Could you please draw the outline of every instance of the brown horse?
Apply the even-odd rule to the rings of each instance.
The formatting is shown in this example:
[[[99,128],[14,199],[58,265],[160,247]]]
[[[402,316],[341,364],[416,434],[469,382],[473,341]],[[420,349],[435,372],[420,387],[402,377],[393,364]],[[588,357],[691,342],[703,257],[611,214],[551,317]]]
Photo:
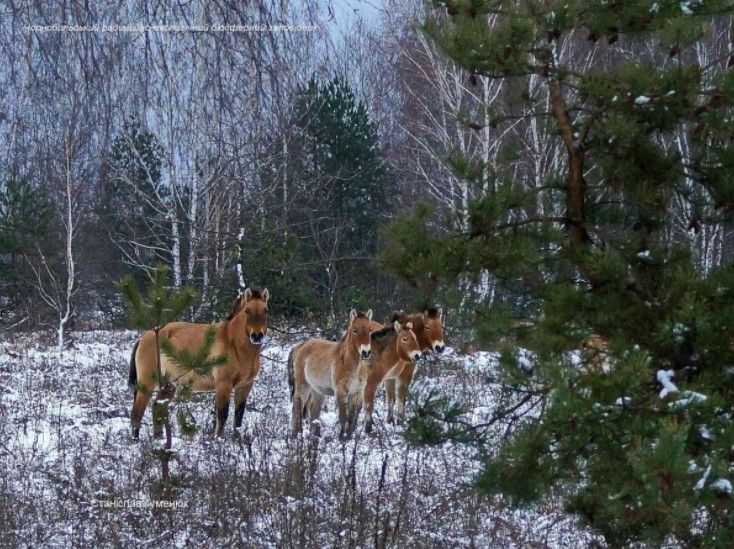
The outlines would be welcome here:
[[[422,352],[433,351],[441,354],[445,348],[442,320],[442,309],[433,307],[429,307],[421,312],[408,315],[401,312],[394,313],[391,319],[393,321],[398,320],[402,323],[411,322],[419,345]],[[393,422],[393,409],[396,399],[398,403],[397,414],[398,423],[402,422],[405,410],[405,404],[409,387],[414,377],[416,366],[415,362],[406,362],[399,375],[395,378],[389,378],[385,380],[386,398],[388,412],[387,417],[387,422]]]
[[[294,347],[289,354],[287,370],[292,402],[292,430],[294,435],[300,433],[305,411],[312,422],[319,418],[325,395],[336,395],[340,426],[340,436],[348,436],[353,429],[360,400],[362,387],[358,375],[360,360],[369,358],[371,354],[370,324],[372,316],[372,309],[366,313],[358,312],[353,309],[350,313],[347,329],[339,342],[332,342],[320,339],[311,339]]]
[[[215,341],[210,352],[211,356],[227,356],[226,362],[214,368],[210,375],[204,376],[182,368],[161,353],[161,372],[178,386],[190,386],[194,392],[215,391],[216,435],[222,435],[229,411],[230,396],[234,388],[235,412],[235,428],[240,427],[247,399],[260,368],[260,347],[267,330],[267,303],[270,295],[267,289],[248,288],[236,301],[231,313],[225,321],[214,324],[175,322],[168,324],[161,329],[159,334],[161,338],[168,338],[177,350],[185,349],[194,353],[201,346],[207,330],[213,327],[216,331]],[[135,388],[134,400],[131,418],[132,435],[137,440],[142,419],[153,390],[157,384],[155,333],[149,330],[135,344],[131,358],[129,381]]]
[[[365,410],[365,431],[369,433],[372,429],[374,402],[376,390],[381,382],[398,379],[404,369],[408,364],[412,365],[421,358],[422,353],[411,322],[402,323],[398,320],[394,320],[393,324],[378,331],[372,333],[372,344],[373,356],[368,366],[364,368],[366,375],[366,383],[363,390],[363,402]]]

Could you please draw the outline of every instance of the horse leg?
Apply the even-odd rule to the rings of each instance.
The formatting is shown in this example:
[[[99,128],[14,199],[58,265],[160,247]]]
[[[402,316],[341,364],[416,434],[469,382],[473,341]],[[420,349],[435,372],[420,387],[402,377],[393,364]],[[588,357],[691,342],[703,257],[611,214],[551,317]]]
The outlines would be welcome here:
[[[131,415],[131,426],[132,436],[134,440],[138,440],[140,428],[144,414],[150,398],[150,394],[148,390],[143,388],[141,388],[135,391],[133,405]]]
[[[235,414],[235,428],[238,429],[241,427],[246,404],[248,397],[253,385],[254,381],[249,383],[243,384],[236,387],[234,392]]]
[[[395,402],[396,392],[396,383],[394,379],[385,379],[384,382],[386,394],[387,414],[387,422],[392,424],[394,420],[393,415],[393,410]]]
[[[228,417],[230,400],[232,389],[232,384],[222,384],[215,388],[215,411],[216,417],[215,434],[219,436],[223,435],[225,425]]]
[[[365,424],[365,432],[370,433],[372,432],[373,422],[373,415],[375,394],[379,383],[369,380],[368,381],[364,388],[364,394]]]
[[[409,385],[412,380],[412,376],[406,380],[402,377],[398,378],[397,383],[397,423],[402,424],[404,419],[405,413],[405,408],[406,400],[408,392]]]
[[[311,435],[318,437],[320,436],[320,424],[319,419],[324,399],[324,395],[321,394],[314,391],[311,391],[307,404]]]
[[[302,398],[300,391],[295,391],[292,400],[292,419],[291,424],[292,436],[295,437],[302,431],[302,423],[306,399]]]
[[[350,400],[349,417],[349,433],[351,434],[355,431],[359,416],[361,412],[362,408],[363,394],[362,396],[363,390],[353,395]]]
[[[348,400],[346,388],[340,387],[335,392],[340,429],[340,438],[346,438],[348,430]]]

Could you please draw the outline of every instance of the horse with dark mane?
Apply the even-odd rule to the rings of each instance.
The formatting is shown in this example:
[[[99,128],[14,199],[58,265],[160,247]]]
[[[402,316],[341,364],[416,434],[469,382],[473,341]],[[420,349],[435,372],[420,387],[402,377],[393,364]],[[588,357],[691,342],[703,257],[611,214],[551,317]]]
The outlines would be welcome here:
[[[391,380],[398,379],[405,367],[418,361],[422,355],[419,343],[413,330],[413,325],[410,321],[404,323],[395,319],[392,324],[372,333],[372,347],[373,355],[369,365],[364,368],[366,380],[363,391],[363,403],[365,410],[365,432],[372,432],[373,418],[374,401],[376,390],[381,382]]]
[[[229,411],[230,396],[234,389],[235,415],[235,428],[241,427],[246,401],[260,369],[260,347],[267,330],[267,303],[270,295],[267,289],[248,288],[236,301],[228,318],[224,321],[214,324],[175,322],[167,324],[159,332],[160,338],[167,338],[176,350],[186,349],[193,354],[201,347],[208,329],[215,328],[216,336],[210,351],[210,357],[226,356],[226,362],[215,367],[209,375],[201,375],[185,369],[163,354],[160,358],[162,374],[179,386],[188,386],[195,392],[215,391],[216,434],[222,435]],[[131,418],[132,436],[138,439],[141,422],[153,390],[158,385],[156,361],[157,352],[154,332],[152,330],[145,333],[134,345],[130,363],[129,382],[135,389]]]
[[[421,351],[425,353],[431,351],[441,354],[445,348],[442,320],[442,309],[434,307],[426,307],[423,311],[411,314],[400,312],[393,313],[391,321],[398,321],[402,323],[411,323]],[[396,399],[398,404],[397,411],[397,419],[400,423],[404,416],[406,401],[409,387],[414,377],[416,369],[416,362],[405,361],[404,366],[397,377],[385,379],[386,399],[388,412],[387,417],[387,422],[394,422],[393,409]]]

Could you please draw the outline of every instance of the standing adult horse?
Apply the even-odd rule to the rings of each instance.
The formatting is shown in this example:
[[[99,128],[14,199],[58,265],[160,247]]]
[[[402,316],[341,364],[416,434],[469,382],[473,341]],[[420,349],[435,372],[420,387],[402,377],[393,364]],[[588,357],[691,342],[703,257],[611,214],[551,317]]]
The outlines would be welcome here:
[[[168,339],[176,350],[185,349],[193,353],[201,347],[208,329],[216,329],[216,337],[209,356],[226,356],[226,362],[214,368],[210,375],[201,375],[183,368],[165,355],[161,354],[161,372],[178,386],[190,386],[194,392],[215,391],[216,435],[222,435],[229,412],[230,395],[234,389],[235,413],[235,428],[241,427],[246,401],[260,369],[260,348],[267,330],[267,303],[270,295],[267,289],[248,288],[236,301],[231,313],[225,321],[214,324],[175,322],[166,325],[160,331],[160,337]],[[153,390],[158,384],[156,369],[156,347],[154,331],[148,331],[136,342],[131,356],[129,378],[130,385],[135,387],[134,400],[131,418],[132,436],[137,440],[142,419]]]
[[[421,312],[407,315],[399,311],[393,314],[391,321],[398,321],[402,324],[410,322],[422,352],[433,351],[441,354],[445,348],[442,320],[442,309],[433,307],[429,307]],[[412,361],[407,361],[397,377],[385,379],[387,410],[387,422],[394,422],[393,409],[396,399],[398,403],[397,412],[398,423],[403,420],[405,409],[405,404],[409,387],[415,374],[416,364]]]
[[[402,323],[398,320],[394,320],[392,325],[383,328],[372,332],[372,358],[369,365],[364,368],[366,380],[363,390],[363,402],[365,410],[365,431],[369,433],[372,429],[374,402],[376,390],[381,382],[398,379],[404,369],[408,364],[412,365],[421,358],[422,353],[411,322]]]
[[[292,401],[292,430],[294,435],[300,433],[305,411],[312,422],[319,418],[325,395],[336,395],[341,437],[349,436],[354,428],[361,398],[362,385],[359,379],[359,365],[361,360],[371,358],[371,335],[370,324],[372,317],[372,310],[362,313],[353,309],[350,313],[348,326],[339,342],[333,342],[321,339],[311,339],[298,345],[291,350],[288,359],[287,371]]]

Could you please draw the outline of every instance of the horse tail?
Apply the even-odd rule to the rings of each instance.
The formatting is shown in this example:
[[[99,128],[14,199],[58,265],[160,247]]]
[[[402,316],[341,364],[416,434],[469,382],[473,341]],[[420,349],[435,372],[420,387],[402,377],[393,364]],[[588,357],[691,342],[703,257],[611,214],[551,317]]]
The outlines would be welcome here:
[[[288,356],[287,365],[287,373],[288,383],[290,391],[290,397],[292,401],[295,393],[295,378],[294,365],[293,363],[294,359],[293,357],[294,353],[299,346],[300,345],[296,345],[290,352]]]
[[[134,345],[130,359],[129,372],[128,381],[128,385],[133,388],[135,393],[137,392],[136,385],[137,387],[138,380],[136,362],[136,354],[138,347],[140,343],[140,340],[137,340]]]

